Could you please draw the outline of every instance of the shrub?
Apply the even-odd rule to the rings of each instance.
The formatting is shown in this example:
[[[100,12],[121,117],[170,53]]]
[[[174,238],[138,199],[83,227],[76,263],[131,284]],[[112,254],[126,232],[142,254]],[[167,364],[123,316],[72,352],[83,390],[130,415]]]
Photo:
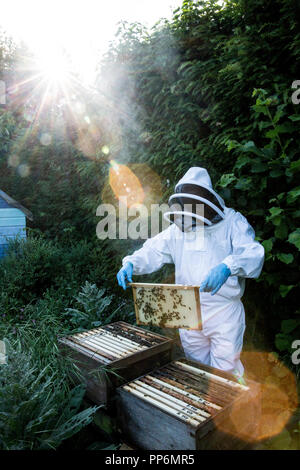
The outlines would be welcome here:
[[[20,309],[46,298],[50,301],[56,299],[62,310],[71,302],[75,294],[86,280],[93,282],[104,282],[100,258],[100,248],[83,240],[68,246],[46,239],[40,235],[33,235],[25,240],[17,239],[10,242],[7,256],[0,260],[0,304],[2,308],[2,314],[19,314]]]
[[[96,285],[86,282],[81,291],[75,298],[78,308],[67,308],[65,313],[70,322],[73,326],[82,328],[97,327],[107,322],[108,324],[114,316],[114,312],[108,316],[107,313],[107,307],[111,304],[112,296],[105,296],[105,289],[98,289]]]
[[[260,130],[260,145],[253,141],[242,143],[230,140],[227,144],[228,150],[236,155],[232,173],[222,175],[219,185],[229,191],[230,199],[243,207],[243,211],[250,221],[255,221],[257,239],[261,241],[266,251],[265,267],[259,281],[262,289],[267,293],[268,308],[272,313],[271,331],[275,334],[275,344],[278,350],[291,356],[293,341],[299,338],[300,327],[298,299],[299,279],[298,271],[300,242],[299,223],[299,203],[300,197],[298,144],[294,137],[298,131],[299,116],[290,104],[288,92],[274,94],[269,96],[266,90],[257,89],[252,93],[256,100],[252,108],[253,125]]]
[[[33,357],[29,353],[25,353],[17,342],[13,346],[8,344],[8,363],[0,365],[0,450],[14,450],[55,449],[64,441],[75,434],[90,423],[97,407],[92,407],[79,411],[86,388],[81,385],[69,390],[61,377],[55,372],[51,372],[47,366],[40,370],[36,365]]]
[[[126,305],[125,301],[121,301],[118,306],[110,314],[108,308],[112,302],[113,296],[106,296],[106,289],[98,289],[96,285],[86,282],[79,294],[75,297],[77,308],[67,308],[65,314],[66,317],[73,327],[81,329],[85,329],[94,328],[117,320],[120,315],[119,312],[124,309],[126,310]],[[124,319],[124,313],[120,316]],[[127,321],[131,318],[126,318]]]

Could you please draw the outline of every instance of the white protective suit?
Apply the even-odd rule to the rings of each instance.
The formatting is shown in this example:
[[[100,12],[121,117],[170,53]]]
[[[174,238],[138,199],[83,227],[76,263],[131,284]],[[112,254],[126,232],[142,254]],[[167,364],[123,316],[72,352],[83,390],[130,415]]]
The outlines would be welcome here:
[[[193,330],[179,329],[181,341],[186,357],[241,376],[244,370],[239,358],[242,349],[245,326],[245,313],[241,298],[244,292],[245,278],[255,278],[259,276],[263,265],[264,257],[264,248],[259,242],[255,241],[255,233],[244,216],[232,209],[225,207],[224,201],[214,192],[209,175],[205,169],[194,167],[189,170],[176,186],[185,183],[201,186],[209,190],[216,196],[224,211],[224,218],[219,222],[210,226],[204,226],[204,244],[191,250],[190,246],[187,241],[188,234],[173,224],[153,238],[147,240],[141,248],[123,259],[123,264],[129,261],[133,264],[133,274],[140,275],[154,272],[158,270],[166,263],[175,263],[176,284],[193,285],[200,285],[208,273],[210,269],[221,263],[226,263],[232,274],[213,297],[210,292],[201,292],[200,297],[203,326],[203,330]]]

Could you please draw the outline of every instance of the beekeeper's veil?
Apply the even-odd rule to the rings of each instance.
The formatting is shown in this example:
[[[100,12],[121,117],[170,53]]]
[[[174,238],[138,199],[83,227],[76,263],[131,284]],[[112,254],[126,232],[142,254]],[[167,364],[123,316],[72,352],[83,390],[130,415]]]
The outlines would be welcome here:
[[[199,167],[192,167],[187,172],[179,181],[175,187],[175,193],[170,198],[168,203],[171,210],[164,214],[165,219],[178,225],[182,231],[190,231],[197,225],[204,225],[210,226],[220,221],[224,218],[224,209],[225,205],[223,199],[213,190],[210,177],[206,169]]]

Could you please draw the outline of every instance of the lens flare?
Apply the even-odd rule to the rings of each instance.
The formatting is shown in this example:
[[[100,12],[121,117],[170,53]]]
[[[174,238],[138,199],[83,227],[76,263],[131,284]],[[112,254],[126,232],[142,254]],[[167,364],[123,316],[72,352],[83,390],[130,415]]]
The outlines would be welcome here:
[[[51,144],[52,140],[52,136],[48,133],[43,133],[40,138],[40,143],[43,145],[47,146]]]
[[[19,165],[17,169],[17,171],[21,177],[27,177],[30,173],[30,169],[28,165],[24,163],[24,164]]]
[[[106,155],[108,155],[110,151],[108,146],[104,145],[101,149],[102,152]]]
[[[112,190],[116,198],[121,201],[125,203],[127,207],[131,207],[137,205],[142,204],[144,200],[145,195],[141,184],[138,177],[132,172],[128,166],[120,164],[113,160],[111,160],[109,174],[109,183]]]
[[[77,134],[76,147],[83,153],[85,157],[92,159],[96,159],[98,154],[99,147],[101,139],[101,132],[98,126],[92,122],[87,123],[85,119],[81,123],[77,121]]]
[[[8,159],[8,165],[15,168],[20,164],[20,159],[19,155],[15,154],[11,154]]]
[[[250,388],[250,393],[249,397],[245,402],[236,400],[230,409],[227,420],[215,423],[219,430],[247,442],[257,442],[277,435],[282,431],[297,408],[298,404],[297,384],[295,376],[292,372],[271,353],[250,351],[242,353],[242,361],[245,367],[246,376],[248,380],[247,384]],[[259,391],[257,391],[255,384],[251,385],[251,380],[259,384]]]
[[[162,196],[162,185],[160,176],[147,165],[139,163],[133,163],[126,165],[118,164],[115,160],[111,160],[110,165],[110,171],[108,180],[104,186],[101,197],[103,203],[114,205],[119,218],[125,216],[124,210],[119,212],[119,201],[122,205],[122,198],[120,201],[120,196],[127,196],[127,207],[136,206],[137,209],[141,203],[146,207],[149,215],[151,214],[152,205],[160,203]]]

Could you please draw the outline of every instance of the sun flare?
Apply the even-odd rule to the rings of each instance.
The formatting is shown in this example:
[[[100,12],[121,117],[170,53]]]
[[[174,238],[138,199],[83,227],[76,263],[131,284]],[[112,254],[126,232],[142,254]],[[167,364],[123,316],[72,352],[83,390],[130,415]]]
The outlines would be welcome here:
[[[59,53],[53,53],[45,54],[41,57],[37,56],[36,61],[36,68],[41,72],[41,77],[52,84],[62,85],[70,79],[70,67],[67,60]]]
[[[89,85],[94,80],[99,57],[106,51],[118,28],[119,21],[139,22],[151,27],[161,17],[171,17],[173,9],[181,5],[182,0],[153,0],[149,2],[145,0],[117,0],[111,4],[98,0],[54,0],[50,1],[30,0],[10,0],[1,7],[0,27],[15,39],[24,42],[39,59],[41,70],[50,80],[59,81],[65,79],[67,74],[66,66],[62,65],[61,54],[56,51],[65,51],[72,62],[72,66],[83,81]]]

